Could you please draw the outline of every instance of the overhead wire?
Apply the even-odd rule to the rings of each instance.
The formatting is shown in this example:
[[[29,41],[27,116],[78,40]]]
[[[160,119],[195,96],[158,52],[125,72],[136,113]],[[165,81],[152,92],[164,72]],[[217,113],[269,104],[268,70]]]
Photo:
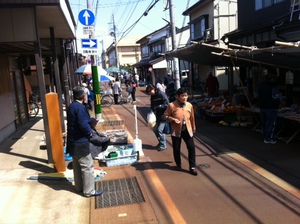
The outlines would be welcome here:
[[[127,12],[127,18],[125,19],[123,24],[120,30],[121,30],[121,34],[123,30],[124,30],[131,18],[134,14],[137,7],[140,2],[140,0],[136,2],[135,7],[134,4],[132,4],[131,9],[129,12],[128,14]]]
[[[136,25],[143,17],[143,16],[147,16],[149,12],[156,4],[159,0],[157,0],[153,1],[155,0],[151,1],[154,2],[150,4],[145,11],[138,19],[137,21],[136,19],[136,23],[135,21],[131,26],[127,28],[128,29],[124,31],[120,39],[118,40],[120,40],[125,37],[125,36],[129,34],[129,33]]]

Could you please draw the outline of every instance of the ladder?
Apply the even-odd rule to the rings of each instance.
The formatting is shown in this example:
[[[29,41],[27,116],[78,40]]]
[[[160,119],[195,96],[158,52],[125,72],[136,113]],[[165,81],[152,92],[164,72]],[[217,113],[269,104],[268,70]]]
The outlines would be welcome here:
[[[291,9],[290,22],[291,22],[293,18],[293,14],[298,11],[300,11],[300,9],[299,5],[300,7],[299,0],[291,0]],[[299,6],[295,9],[295,5]],[[300,12],[298,18],[299,20],[300,18]]]

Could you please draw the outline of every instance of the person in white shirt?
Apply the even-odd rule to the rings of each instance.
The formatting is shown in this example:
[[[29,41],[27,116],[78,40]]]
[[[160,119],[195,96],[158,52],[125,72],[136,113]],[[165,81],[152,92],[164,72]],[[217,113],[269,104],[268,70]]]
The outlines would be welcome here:
[[[88,88],[87,89],[87,84],[86,83],[82,83],[82,86],[84,90],[85,95],[86,95],[85,99],[83,103],[86,108],[89,109],[88,98],[90,94],[90,92]]]
[[[135,74],[135,82],[137,85],[138,87],[139,79],[139,75],[137,74]]]
[[[114,95],[114,102],[115,104],[119,104],[118,99],[120,93],[121,95],[121,85],[119,81],[119,80],[118,76],[115,80],[115,81],[112,86],[113,93]]]
[[[165,93],[165,87],[161,79],[157,82],[156,87],[156,88]]]

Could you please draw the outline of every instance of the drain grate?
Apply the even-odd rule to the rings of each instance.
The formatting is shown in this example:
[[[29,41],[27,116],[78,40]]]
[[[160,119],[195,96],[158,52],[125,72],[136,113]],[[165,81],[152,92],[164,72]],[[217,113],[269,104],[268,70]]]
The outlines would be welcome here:
[[[124,125],[124,121],[122,120],[113,120],[111,121],[104,121],[104,126],[115,126]]]
[[[96,182],[96,189],[102,190],[103,194],[100,196],[96,197],[95,204],[96,209],[123,205],[145,202],[145,200],[138,183],[136,177],[131,177],[133,178],[127,178],[121,179],[111,180]]]

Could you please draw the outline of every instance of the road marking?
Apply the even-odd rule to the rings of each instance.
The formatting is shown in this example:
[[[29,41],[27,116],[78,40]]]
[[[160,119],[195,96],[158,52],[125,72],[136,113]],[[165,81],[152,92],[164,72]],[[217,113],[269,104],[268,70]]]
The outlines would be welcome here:
[[[272,182],[285,190],[296,197],[300,199],[300,190],[292,185],[283,180],[275,175],[264,169],[251,161],[236,153],[230,153],[226,154],[228,155],[244,165],[257,173],[261,175]]]
[[[169,214],[173,222],[170,223],[172,223],[185,224],[186,222],[174,203],[164,186],[155,172],[151,167],[149,163],[145,163],[146,171],[150,177],[150,179],[155,187],[157,194],[159,194],[161,201],[163,201],[165,206],[166,206]]]

